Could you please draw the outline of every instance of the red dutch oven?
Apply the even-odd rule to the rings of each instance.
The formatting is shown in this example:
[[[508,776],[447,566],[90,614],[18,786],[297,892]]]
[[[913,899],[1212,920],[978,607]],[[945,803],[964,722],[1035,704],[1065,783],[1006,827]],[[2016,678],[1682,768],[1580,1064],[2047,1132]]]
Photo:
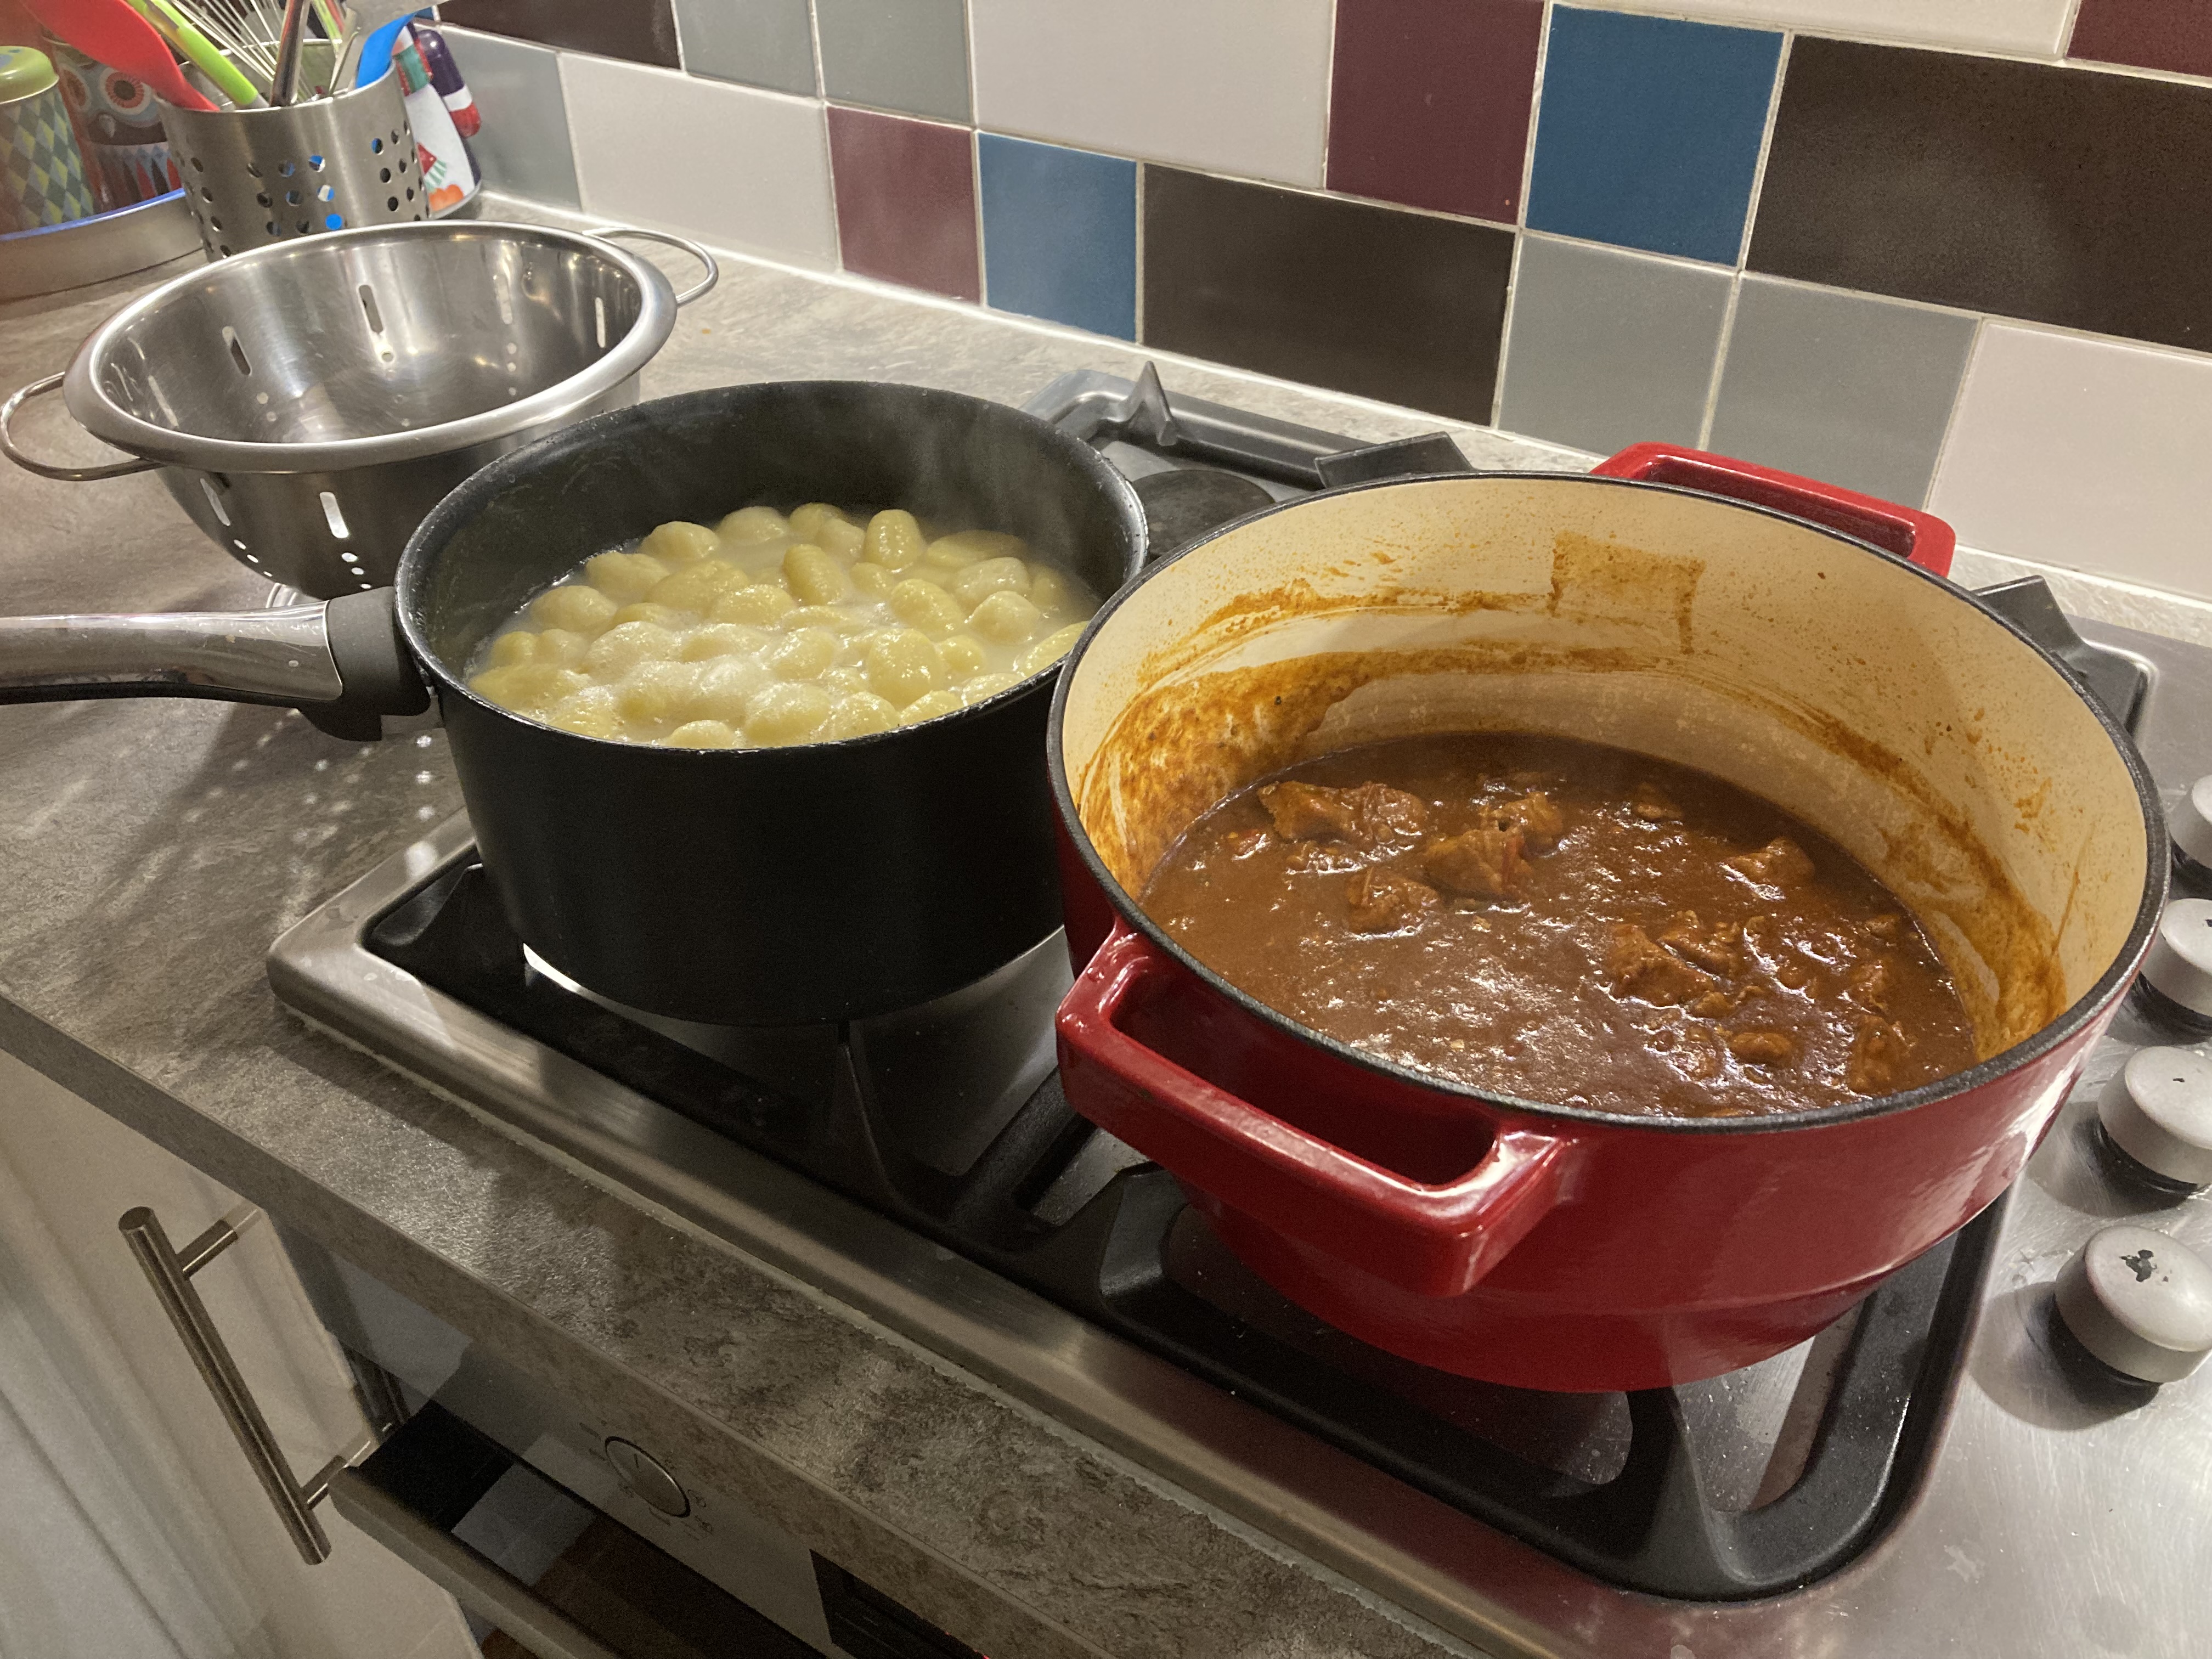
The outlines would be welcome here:
[[[1279,1291],[1350,1334],[1413,1361],[1499,1383],[1559,1390],[1633,1389],[1699,1379],[1758,1361],[1806,1339],[2004,1190],[2047,1127],[2146,951],[2165,893],[2164,832],[2154,790],[2126,737],[2072,678],[2006,621],[1946,580],[1953,536],[1940,520],[1820,484],[1698,453],[1640,445],[1589,476],[1480,475],[1381,483],[1288,502],[1233,524],[1144,574],[1103,609],[1062,669],[1050,728],[1070,938],[1080,972],[1057,1020],[1063,1085],[1075,1109],[1173,1173],[1228,1246]],[[1758,793],[1834,837],[1913,908],[1951,968],[1976,1026],[1978,1064],[1916,1091],[1783,1116],[1682,1120],[1605,1114],[1491,1094],[1389,1063],[1304,1027],[1211,973],[1149,921],[1135,896],[1185,828],[1227,793],[1312,753],[1419,732],[1492,730],[1585,738],[1702,769]]]

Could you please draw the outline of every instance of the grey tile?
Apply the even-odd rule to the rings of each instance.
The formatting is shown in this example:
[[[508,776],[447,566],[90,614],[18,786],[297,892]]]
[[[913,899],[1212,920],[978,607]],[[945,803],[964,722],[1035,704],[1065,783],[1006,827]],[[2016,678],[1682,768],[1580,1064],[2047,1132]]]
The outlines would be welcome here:
[[[815,0],[826,95],[838,100],[965,123],[972,118],[963,0]]]
[[[1724,320],[1729,280],[1728,273],[1615,250],[1524,234],[1516,284],[1499,425],[1605,454],[1644,440],[1697,441]]]
[[[482,128],[469,143],[489,185],[527,198],[576,209],[580,203],[556,53],[550,48],[448,26],[443,31],[482,116]]]
[[[805,95],[817,92],[812,30],[807,0],[674,0],[684,65],[689,72]]]
[[[1739,299],[1708,448],[1813,477],[1910,506],[1923,503],[1974,334],[1976,319],[1901,303],[1747,276]]]

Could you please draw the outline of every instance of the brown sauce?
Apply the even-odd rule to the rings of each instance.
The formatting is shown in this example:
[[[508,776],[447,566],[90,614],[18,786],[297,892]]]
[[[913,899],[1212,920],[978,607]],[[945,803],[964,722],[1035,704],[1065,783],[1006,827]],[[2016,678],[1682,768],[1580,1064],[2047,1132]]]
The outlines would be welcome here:
[[[1519,736],[1448,735],[1369,744],[1301,763],[1226,799],[1195,823],[1166,855],[1144,892],[1143,907],[1184,949],[1235,986],[1307,1026],[1385,1060],[1522,1099],[1620,1113],[1701,1117],[1782,1113],[1914,1088],[1974,1063],[1973,1030],[1949,976],[1910,912],[1836,843],[1768,802],[1705,773],[1595,744]]]

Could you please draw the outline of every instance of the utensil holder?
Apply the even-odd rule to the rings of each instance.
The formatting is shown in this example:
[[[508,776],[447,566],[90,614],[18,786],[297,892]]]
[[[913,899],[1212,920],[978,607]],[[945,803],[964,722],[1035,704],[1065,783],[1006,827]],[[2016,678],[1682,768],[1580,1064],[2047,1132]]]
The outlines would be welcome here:
[[[161,104],[162,120],[208,258],[212,261],[265,245],[337,229],[426,219],[429,210],[398,75],[387,74],[368,86],[283,107],[193,112]]]

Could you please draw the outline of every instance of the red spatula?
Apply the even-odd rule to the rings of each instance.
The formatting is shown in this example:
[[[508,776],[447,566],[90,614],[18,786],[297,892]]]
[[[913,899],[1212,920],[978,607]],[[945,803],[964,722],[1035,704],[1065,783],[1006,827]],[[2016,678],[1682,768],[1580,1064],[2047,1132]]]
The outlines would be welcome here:
[[[26,6],[54,35],[89,57],[144,83],[173,106],[208,112],[216,106],[187,82],[165,43],[145,19],[120,0],[25,0]]]

